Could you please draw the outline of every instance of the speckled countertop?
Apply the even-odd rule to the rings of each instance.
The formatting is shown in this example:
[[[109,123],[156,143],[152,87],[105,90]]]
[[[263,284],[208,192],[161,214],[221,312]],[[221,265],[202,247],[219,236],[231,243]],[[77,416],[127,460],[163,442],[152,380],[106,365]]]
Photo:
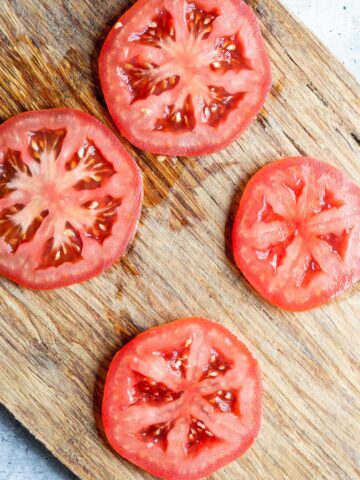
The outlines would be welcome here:
[[[285,5],[298,16],[347,67],[360,81],[360,0],[281,0]],[[74,476],[64,467],[20,425],[16,421],[4,408],[0,407],[0,480],[75,480]]]

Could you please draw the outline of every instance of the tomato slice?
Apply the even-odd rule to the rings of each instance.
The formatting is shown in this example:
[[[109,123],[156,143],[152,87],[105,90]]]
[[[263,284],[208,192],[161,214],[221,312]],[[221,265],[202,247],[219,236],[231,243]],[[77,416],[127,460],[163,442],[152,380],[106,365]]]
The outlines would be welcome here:
[[[150,152],[171,155],[190,155],[211,153],[222,149],[237,137],[250,123],[263,105],[271,83],[270,65],[259,26],[253,13],[242,0],[140,0],[121,17],[108,36],[100,57],[100,77],[105,97],[110,113],[121,132],[136,146]]]
[[[250,181],[244,192],[234,225],[233,238],[234,255],[237,265],[254,288],[266,299],[273,304],[290,311],[301,311],[313,308],[326,303],[333,297],[343,292],[360,278],[360,189],[348,178],[335,168],[323,162],[311,158],[295,157],[275,162],[261,169]]]
[[[148,331],[139,335],[118,352],[111,364],[106,381],[103,404],[103,421],[106,434],[111,445],[119,454],[157,477],[168,480],[196,480],[208,475],[240,456],[251,446],[260,429],[262,392],[260,371],[257,363],[248,350],[238,339],[222,326],[201,318],[190,318],[177,321]]]
[[[0,273],[20,284],[33,289],[53,289],[89,279],[110,266],[124,253],[135,232],[140,214],[142,195],[142,180],[137,165],[114,135],[102,124],[90,115],[70,109],[54,109],[20,114],[0,125]]]

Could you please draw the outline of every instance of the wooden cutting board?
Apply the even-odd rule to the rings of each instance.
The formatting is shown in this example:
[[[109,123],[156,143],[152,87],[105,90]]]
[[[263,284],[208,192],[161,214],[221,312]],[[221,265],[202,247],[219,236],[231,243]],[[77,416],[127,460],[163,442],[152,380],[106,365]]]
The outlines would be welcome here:
[[[52,292],[30,292],[4,279],[0,279],[0,401],[65,464],[83,480],[132,480],[153,478],[115,455],[107,444],[101,424],[100,407],[106,370],[113,355],[130,337],[147,328],[186,316],[205,316],[228,326],[253,350],[261,365],[264,377],[264,418],[261,434],[252,448],[243,458],[210,477],[215,480],[254,479],[358,479],[360,474],[359,430],[360,290],[359,285],[336,303],[307,313],[291,314],[273,308],[252,291],[236,268],[231,254],[230,235],[234,214],[244,185],[256,170],[268,162],[286,155],[313,155],[339,167],[360,184],[360,87],[350,75],[307,30],[290,16],[277,0],[250,1],[261,23],[272,63],[274,78],[272,91],[264,109],[242,138],[220,153],[200,158],[167,158],[163,161],[125,144],[137,160],[144,174],[145,200],[139,231],[126,257],[105,274],[84,284]],[[2,0],[0,8],[0,113],[2,120],[24,110],[65,106],[86,110],[113,127],[105,106],[99,85],[97,66],[99,50],[111,25],[131,4],[126,0]]]

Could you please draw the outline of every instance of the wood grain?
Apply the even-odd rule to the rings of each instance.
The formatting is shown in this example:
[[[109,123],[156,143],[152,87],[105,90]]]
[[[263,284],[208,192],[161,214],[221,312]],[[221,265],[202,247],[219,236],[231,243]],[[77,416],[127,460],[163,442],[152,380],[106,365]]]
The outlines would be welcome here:
[[[210,477],[214,480],[299,479],[358,479],[360,475],[359,338],[360,299],[358,286],[338,302],[309,313],[290,314],[271,307],[252,291],[234,265],[230,242],[231,225],[242,189],[249,178],[259,167],[274,159],[295,154],[312,155],[339,167],[360,184],[360,87],[350,75],[306,29],[292,18],[277,0],[249,1],[260,20],[273,66],[274,85],[265,108],[241,139],[218,154],[197,158],[168,158],[163,162],[124,143],[137,159],[144,173],[145,202],[139,231],[126,257],[105,274],[87,283],[52,292],[27,291],[2,278],[0,283],[0,401],[64,463],[84,480],[132,480],[153,478],[115,455],[107,445],[101,425],[100,406],[106,370],[113,355],[129,338],[144,329],[185,316],[206,316],[231,328],[256,354],[264,374],[264,419],[261,435],[253,447],[243,458]],[[64,106],[80,108],[93,114],[113,128],[101,94],[97,73],[97,59],[100,47],[111,25],[129,5],[128,0],[2,0],[0,10],[0,115],[3,120],[23,110]]]

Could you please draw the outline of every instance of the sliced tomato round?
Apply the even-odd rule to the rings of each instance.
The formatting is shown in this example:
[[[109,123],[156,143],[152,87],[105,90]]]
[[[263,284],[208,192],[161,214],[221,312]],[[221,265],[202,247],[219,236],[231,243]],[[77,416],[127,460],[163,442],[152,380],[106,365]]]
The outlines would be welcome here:
[[[20,114],[0,125],[0,273],[24,286],[35,289],[52,289],[87,280],[112,265],[125,251],[135,232],[140,214],[142,197],[142,180],[138,167],[119,141],[106,127],[90,115],[70,109],[54,109]]]
[[[263,104],[271,84],[270,66],[263,39],[255,15],[242,0],[138,0],[136,4],[121,17],[108,36],[100,57],[100,76],[105,98],[110,112],[119,129],[130,142],[148,152],[172,155],[191,155],[211,153],[224,148],[242,132],[256,116]]]
[[[267,300],[275,305],[290,311],[303,311],[325,304],[332,298],[344,291],[360,278],[360,189],[345,175],[335,168],[323,162],[311,158],[295,157],[274,162],[260,170],[250,181],[243,194],[233,229],[233,242],[234,254],[237,265],[254,288]]]
[[[190,318],[177,321],[148,331],[139,335],[118,352],[111,364],[106,381],[103,403],[103,421],[106,434],[111,445],[119,454],[157,477],[167,480],[195,480],[207,476],[243,454],[252,444],[260,429],[262,397],[261,378],[259,367],[249,351],[234,335],[220,325],[201,318]]]

